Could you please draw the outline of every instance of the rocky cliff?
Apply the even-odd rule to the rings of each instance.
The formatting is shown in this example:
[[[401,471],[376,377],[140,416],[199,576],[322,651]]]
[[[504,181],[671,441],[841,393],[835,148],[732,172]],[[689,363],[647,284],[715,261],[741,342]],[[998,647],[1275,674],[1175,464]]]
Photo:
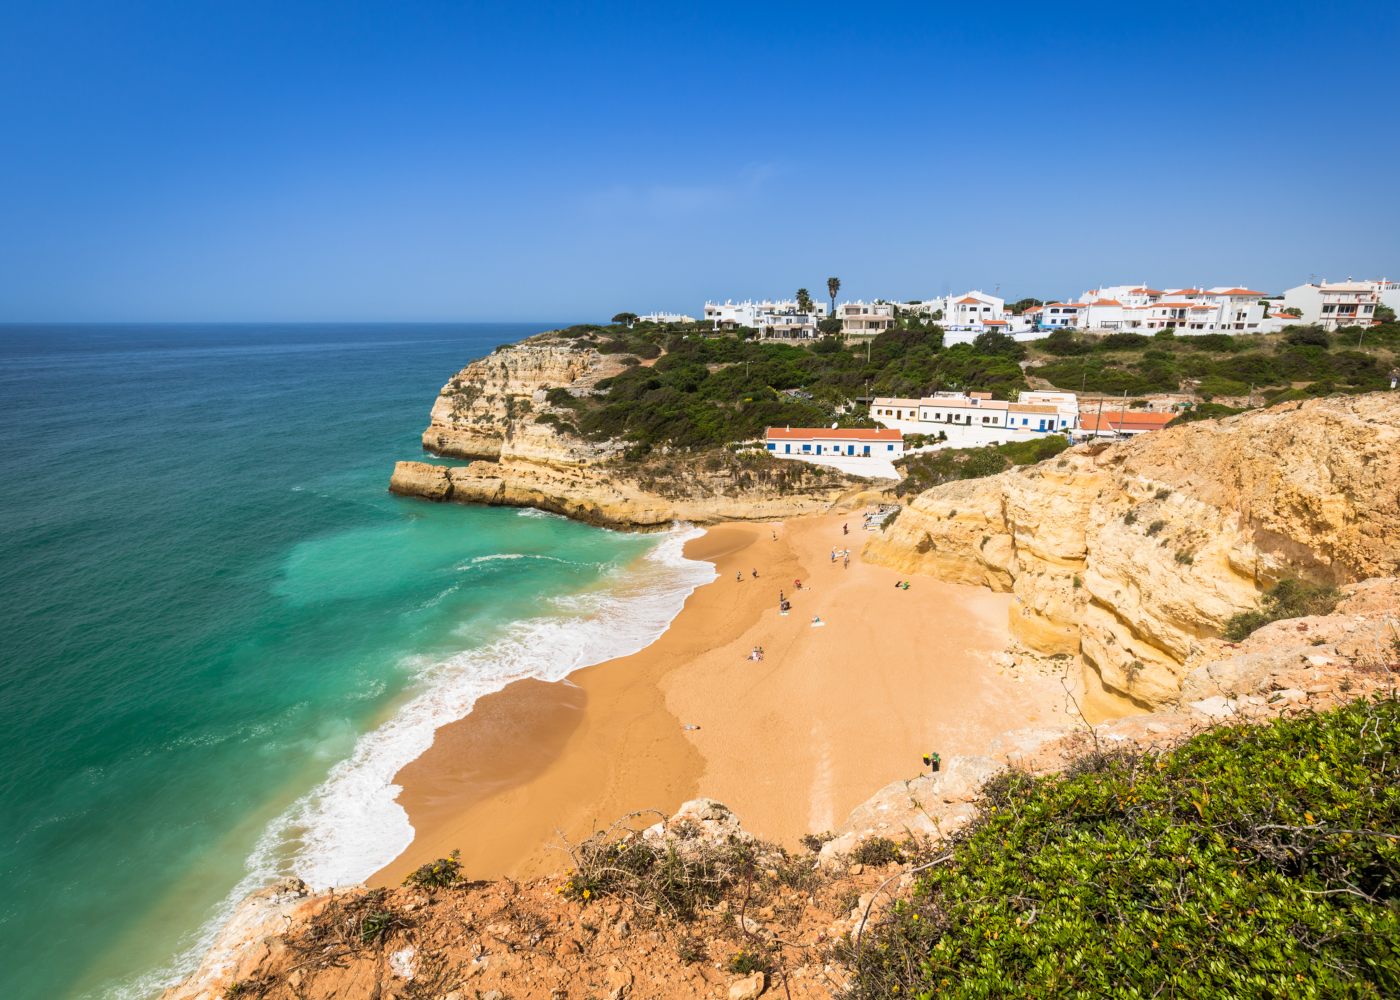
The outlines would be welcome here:
[[[727,520],[778,518],[856,505],[869,499],[869,484],[824,467],[776,460],[760,453],[653,453],[641,462],[624,459],[624,442],[588,440],[572,431],[574,414],[567,401],[595,394],[598,382],[639,361],[545,334],[499,350],[459,371],[440,391],[422,439],[425,450],[444,457],[476,460],[461,468],[416,461],[398,462],[389,481],[392,492],[431,500],[534,507],[597,524],[645,528],[667,525],[677,520],[705,523]]]
[[[1173,428],[1120,443],[1082,445],[1050,461],[980,480],[946,484],[918,496],[887,531],[867,544],[866,557],[900,568],[1014,593],[1011,630],[1025,650],[1040,655],[1081,657],[1107,687],[1150,707],[1175,699],[1184,675],[1202,660],[1206,639],[1218,636],[1230,616],[1256,605],[1261,590],[1288,576],[1338,583],[1397,574],[1400,563],[1400,394],[1379,394],[1323,399]]]

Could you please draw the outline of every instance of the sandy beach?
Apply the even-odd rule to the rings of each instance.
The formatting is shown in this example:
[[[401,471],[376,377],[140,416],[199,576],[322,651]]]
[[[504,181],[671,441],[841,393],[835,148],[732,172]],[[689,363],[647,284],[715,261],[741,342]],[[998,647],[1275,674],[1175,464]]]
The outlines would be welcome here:
[[[469,716],[438,731],[432,749],[399,772],[400,799],[417,834],[409,849],[370,881],[393,884],[415,866],[457,848],[471,877],[530,876],[561,867],[561,834],[577,840],[635,810],[668,811],[699,794],[725,802],[759,835],[793,845],[803,834],[830,829],[885,783],[918,773],[922,753],[986,753],[998,735],[1019,727],[1064,722],[1064,692],[1054,679],[1003,672],[990,659],[1006,645],[1009,595],[915,577],[904,591],[894,571],[862,562],[860,517],[822,516],[772,524],[730,524],[714,527],[686,546],[686,556],[715,563],[719,577],[694,592],[669,630],[643,651],[576,672],[565,682],[520,681],[480,701]],[[790,614],[779,615],[779,590],[793,602]],[[831,557],[832,549],[850,549],[850,565]],[[755,644],[765,649],[762,662],[748,657]]]

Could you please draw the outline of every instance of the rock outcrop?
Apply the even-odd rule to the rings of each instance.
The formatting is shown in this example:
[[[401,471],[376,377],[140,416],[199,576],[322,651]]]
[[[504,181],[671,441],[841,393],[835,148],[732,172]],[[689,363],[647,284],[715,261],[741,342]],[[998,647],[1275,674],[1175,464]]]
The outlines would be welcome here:
[[[807,463],[776,460],[757,452],[653,453],[642,461],[625,461],[623,442],[591,440],[573,432],[575,414],[568,401],[593,395],[599,382],[639,362],[634,358],[600,354],[595,348],[546,334],[503,348],[459,371],[440,391],[421,441],[425,449],[438,456],[472,460],[467,466],[446,466],[420,461],[398,462],[390,479],[391,492],[438,501],[533,507],[596,524],[642,528],[666,526],[678,520],[704,524],[724,520],[766,519],[822,512],[856,505],[884,492],[862,480]]]
[[[1014,593],[1011,626],[1015,638],[1034,654],[1081,656],[1107,687],[1148,707],[1174,700],[1183,677],[1232,615],[1256,605],[1260,591],[1288,576],[1338,583],[1396,574],[1400,560],[1400,394],[1379,394],[1323,399],[1171,428],[1122,443],[1081,445],[1050,461],[980,480],[944,484],[918,496],[887,531],[867,544],[866,557],[898,568]]]

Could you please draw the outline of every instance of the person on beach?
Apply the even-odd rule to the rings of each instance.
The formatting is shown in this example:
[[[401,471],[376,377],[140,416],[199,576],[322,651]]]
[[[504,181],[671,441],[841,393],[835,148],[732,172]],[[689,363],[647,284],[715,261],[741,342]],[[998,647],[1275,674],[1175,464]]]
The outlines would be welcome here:
[[[742,572],[738,571],[736,574],[736,582],[742,582],[743,580]]]
[[[756,568],[751,570],[751,574],[752,578],[756,579],[760,576]]]
[[[818,616],[814,616],[812,623],[811,622],[812,627],[821,627],[825,624],[823,620]]]
[[[800,579],[794,579],[794,586],[795,590],[800,591],[802,588],[802,584]]]
[[[849,569],[850,561],[850,556],[848,550],[843,557],[843,568],[847,570]]]
[[[780,605],[786,603],[785,592],[780,588],[779,595],[779,599]]]
[[[835,562],[837,553],[835,548],[833,547],[830,554],[830,560],[833,564]]]
[[[849,523],[843,523],[843,535],[848,535],[849,531]]]

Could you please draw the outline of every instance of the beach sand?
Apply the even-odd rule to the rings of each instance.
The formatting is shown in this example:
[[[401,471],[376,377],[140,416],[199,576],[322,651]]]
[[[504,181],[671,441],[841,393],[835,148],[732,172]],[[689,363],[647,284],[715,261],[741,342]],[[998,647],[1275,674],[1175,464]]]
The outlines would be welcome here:
[[[686,544],[686,556],[715,563],[719,578],[695,591],[672,626],[647,649],[576,672],[565,682],[520,681],[480,700],[469,716],[438,731],[432,748],[396,776],[416,836],[408,850],[373,878],[370,884],[395,884],[412,868],[459,848],[465,870],[473,878],[533,876],[563,868],[562,835],[575,841],[635,810],[669,811],[701,794],[728,804],[752,833],[792,846],[805,833],[832,829],[857,805],[890,781],[918,774],[922,753],[987,753],[998,735],[1018,727],[1064,723],[1065,695],[1056,679],[1001,671],[990,659],[1006,645],[1009,595],[915,577],[909,590],[895,589],[899,574],[859,559],[865,536],[858,517],[821,516],[774,524],[725,524]],[[829,558],[832,547],[851,549],[850,568]],[[793,602],[790,615],[778,614],[779,589]],[[756,643],[766,650],[761,663],[747,658]]]

